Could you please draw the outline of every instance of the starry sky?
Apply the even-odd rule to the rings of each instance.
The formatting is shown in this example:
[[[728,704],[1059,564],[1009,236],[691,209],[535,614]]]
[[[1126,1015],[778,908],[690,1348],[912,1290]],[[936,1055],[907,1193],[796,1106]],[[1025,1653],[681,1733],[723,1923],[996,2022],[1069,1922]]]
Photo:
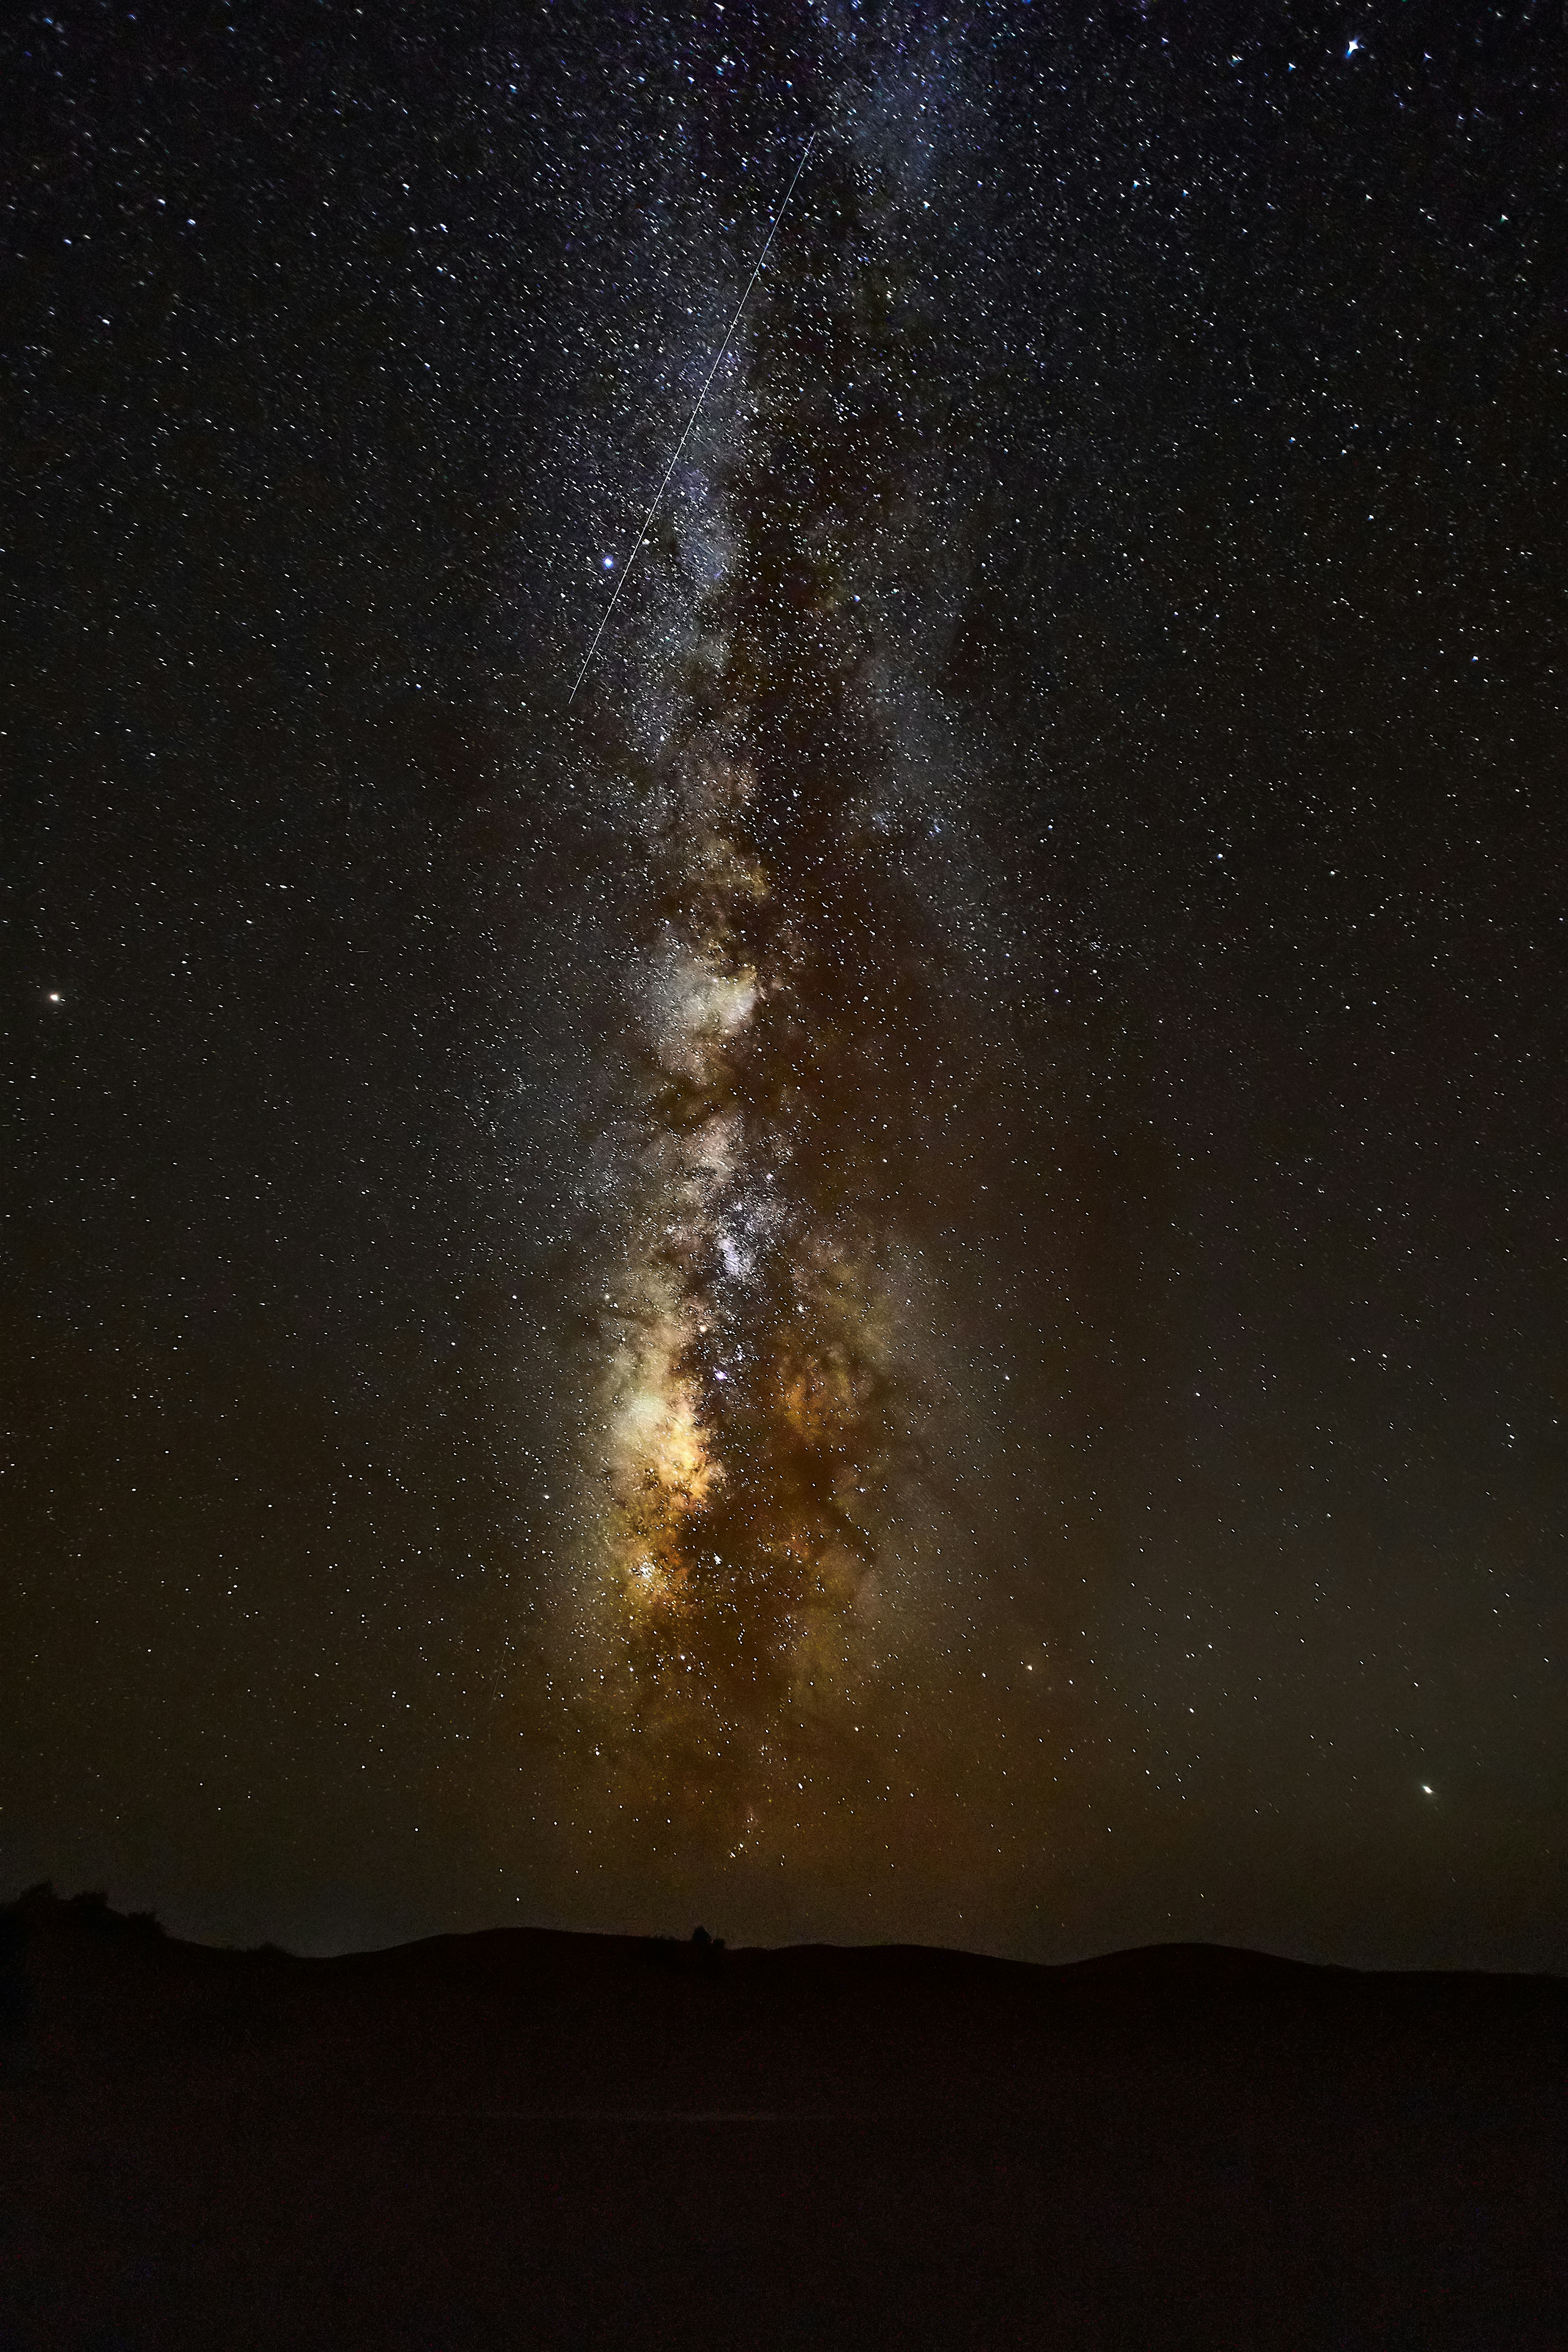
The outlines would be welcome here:
[[[1568,1967],[1563,1135],[1563,27],[1545,5],[111,5],[33,2],[4,31],[7,988],[15,1188],[7,1218],[0,1880],[96,1886],[189,1934],[328,1950],[496,1924],[946,1943],[1045,1959],[1194,1936],[1376,1966]]]

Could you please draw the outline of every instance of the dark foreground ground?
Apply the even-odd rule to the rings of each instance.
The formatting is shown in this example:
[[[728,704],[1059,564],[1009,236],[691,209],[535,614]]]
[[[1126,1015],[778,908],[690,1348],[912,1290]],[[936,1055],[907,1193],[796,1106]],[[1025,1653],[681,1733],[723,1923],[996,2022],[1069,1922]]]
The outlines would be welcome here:
[[[1568,2347],[1568,1984],[1546,1979],[1352,1975],[1202,1947],[1154,1949],[1051,1970],[926,1950],[734,1952],[622,1939],[501,1932],[321,1962],[183,1946],[92,1906],[34,1895],[0,1918],[7,2057],[0,2082],[0,2343],[8,2347],[1378,2347],[1378,2352]]]

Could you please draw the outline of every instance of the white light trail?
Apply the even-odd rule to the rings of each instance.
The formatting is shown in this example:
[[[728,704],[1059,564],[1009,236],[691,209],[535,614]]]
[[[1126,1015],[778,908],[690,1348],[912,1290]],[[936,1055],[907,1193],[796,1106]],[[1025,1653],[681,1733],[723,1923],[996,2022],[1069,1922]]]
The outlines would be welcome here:
[[[683,433],[645,519],[634,547],[621,572],[611,598],[579,670],[568,698],[569,706],[575,698],[625,584],[646,540],[653,517],[667,489],[712,382],[766,260],[769,250],[819,134],[812,132],[786,194],[771,225],[760,256],[713,361]]]

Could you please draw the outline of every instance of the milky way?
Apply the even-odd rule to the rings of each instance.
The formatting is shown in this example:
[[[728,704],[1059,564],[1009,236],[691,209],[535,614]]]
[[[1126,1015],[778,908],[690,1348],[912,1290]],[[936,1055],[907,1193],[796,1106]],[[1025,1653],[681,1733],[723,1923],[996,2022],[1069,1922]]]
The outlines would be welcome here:
[[[931,160],[918,97],[916,153],[898,169],[881,121],[866,131],[848,108],[816,157],[742,339],[662,560],[685,618],[643,652],[658,740],[626,747],[649,887],[627,975],[631,1076],[616,1143],[618,1232],[603,1266],[603,1454],[591,1524],[595,1701],[642,1801],[713,1811],[742,1844],[758,1799],[808,1737],[848,1724],[898,1627],[921,1525],[930,1522],[910,1299],[910,1187],[959,1024],[942,985],[942,945],[929,907],[930,778],[911,779],[894,709],[916,633],[898,619],[900,597],[931,600],[937,573],[917,528],[944,456],[931,409],[942,370],[923,363],[942,328],[913,215],[930,213]]]

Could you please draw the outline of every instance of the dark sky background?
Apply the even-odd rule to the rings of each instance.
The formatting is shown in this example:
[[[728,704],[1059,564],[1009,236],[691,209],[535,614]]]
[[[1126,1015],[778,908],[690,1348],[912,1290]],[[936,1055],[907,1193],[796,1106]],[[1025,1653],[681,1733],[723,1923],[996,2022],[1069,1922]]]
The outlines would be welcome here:
[[[95,1885],[190,1934],[331,1949],[498,1922],[958,1944],[1042,1958],[1191,1936],[1373,1964],[1568,1968],[1563,1137],[1564,27],[1549,6],[785,6],[61,5],[12,12],[4,38],[7,910],[15,1185],[8,1217],[0,1882]],[[571,685],[811,132],[819,136],[743,321],[578,697]],[[647,1534],[627,1395],[687,1395],[710,1468]],[[681,955],[755,1006],[693,1046]],[[740,1140],[698,1205],[688,1157],[724,1118]],[[648,1256],[679,1187],[701,1236]]]

